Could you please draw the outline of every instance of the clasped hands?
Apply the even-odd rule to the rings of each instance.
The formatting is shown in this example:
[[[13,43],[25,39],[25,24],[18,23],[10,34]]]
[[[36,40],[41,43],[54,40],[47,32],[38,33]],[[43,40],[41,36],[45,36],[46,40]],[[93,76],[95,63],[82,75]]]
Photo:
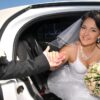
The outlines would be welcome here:
[[[49,63],[51,71],[52,70],[58,69],[63,62],[63,61],[65,58],[64,54],[61,54],[57,51],[53,51],[49,52],[50,48],[50,46],[47,46],[47,47],[44,52],[43,52],[47,59]]]

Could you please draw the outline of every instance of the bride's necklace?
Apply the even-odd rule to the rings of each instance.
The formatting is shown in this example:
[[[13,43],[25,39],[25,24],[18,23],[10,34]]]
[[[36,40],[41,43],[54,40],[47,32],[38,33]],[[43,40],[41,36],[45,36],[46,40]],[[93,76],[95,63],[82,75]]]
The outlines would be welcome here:
[[[82,46],[80,48],[80,52],[79,53],[81,58],[86,61],[87,60],[89,60],[94,54],[95,52],[95,48],[93,51],[89,56],[84,53]]]

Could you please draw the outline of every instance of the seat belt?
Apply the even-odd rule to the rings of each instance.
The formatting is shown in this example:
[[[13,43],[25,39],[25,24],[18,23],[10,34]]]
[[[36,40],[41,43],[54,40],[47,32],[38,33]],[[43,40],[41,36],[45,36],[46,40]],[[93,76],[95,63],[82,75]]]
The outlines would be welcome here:
[[[29,92],[33,98],[35,98],[37,100],[43,100],[42,96],[39,95],[34,92],[36,91],[34,91],[29,79],[27,78],[25,78],[21,79],[25,82],[26,86],[29,91]],[[32,56],[30,52],[28,46],[27,48],[28,45],[26,41],[23,42],[25,47],[28,52],[29,56]]]
[[[1,84],[0,87],[0,100],[4,100],[2,91]]]
[[[31,53],[31,49],[28,44],[27,41],[23,41],[25,49],[27,50],[28,54],[31,59],[34,59],[35,55],[34,52],[32,55]],[[41,82],[37,76],[35,74],[34,77],[34,83],[35,83],[39,85],[36,85],[37,89],[40,91],[42,88],[42,86],[40,85],[41,83]],[[40,84],[39,84],[37,83],[40,83]]]
[[[23,77],[22,82],[23,80],[26,86],[29,91],[30,95],[36,100],[43,100],[43,98],[36,93],[34,92],[36,91],[34,91],[29,79],[28,78],[24,78]]]

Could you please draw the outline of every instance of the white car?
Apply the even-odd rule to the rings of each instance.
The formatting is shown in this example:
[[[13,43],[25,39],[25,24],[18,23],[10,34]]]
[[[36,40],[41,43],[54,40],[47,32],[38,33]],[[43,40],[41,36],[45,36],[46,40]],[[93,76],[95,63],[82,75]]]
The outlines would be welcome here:
[[[5,52],[8,60],[10,61],[12,60],[16,60],[17,58],[17,50],[19,42],[19,41],[24,40],[28,42],[28,43],[32,48],[32,52],[31,52],[28,50],[27,49],[27,54],[28,52],[32,53],[27,56],[33,59],[41,53],[51,41],[55,40],[58,35],[62,32],[69,26],[78,19],[86,12],[92,10],[100,10],[100,1],[98,0],[73,0],[67,0],[65,1],[60,1],[44,3],[32,5],[27,5],[19,7],[4,9],[0,11],[0,39],[1,37],[0,45]],[[57,97],[51,93],[50,94],[46,84],[46,82],[47,78],[50,72],[48,71],[44,73],[42,73],[39,75],[34,76],[30,77],[29,78],[33,87],[35,90],[34,94],[35,93],[39,95],[41,99],[42,100],[42,98],[45,100],[59,100],[61,99]],[[10,93],[10,90],[8,95],[7,88],[11,89],[11,87],[15,87],[16,81],[16,79],[11,79],[13,80],[7,80],[3,82],[2,83],[1,81],[4,95],[4,100],[27,100],[27,99],[30,94],[29,95],[26,91],[25,97],[22,99],[20,99],[22,95],[19,98],[19,95],[15,96],[14,92],[16,92],[16,88],[12,89],[14,91]],[[29,100],[38,100],[37,98],[33,97],[32,96]],[[24,83],[19,80],[18,83],[19,81],[20,86],[24,85]],[[52,46],[52,49],[58,49],[56,45],[56,47]],[[26,56],[23,50],[22,54]],[[25,59],[27,58],[23,58],[21,59]],[[27,90],[27,87],[23,87],[26,88]]]

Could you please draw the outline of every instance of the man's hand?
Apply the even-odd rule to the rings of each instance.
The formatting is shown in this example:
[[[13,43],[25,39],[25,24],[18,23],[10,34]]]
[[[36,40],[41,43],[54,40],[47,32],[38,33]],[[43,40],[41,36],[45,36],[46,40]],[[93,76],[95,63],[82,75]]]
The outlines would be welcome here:
[[[58,51],[54,51],[50,52],[49,53],[50,47],[49,45],[44,52],[43,52],[47,59],[49,63],[51,71],[52,70],[59,68],[59,67],[63,62],[63,61],[65,58],[65,56],[60,54]]]

